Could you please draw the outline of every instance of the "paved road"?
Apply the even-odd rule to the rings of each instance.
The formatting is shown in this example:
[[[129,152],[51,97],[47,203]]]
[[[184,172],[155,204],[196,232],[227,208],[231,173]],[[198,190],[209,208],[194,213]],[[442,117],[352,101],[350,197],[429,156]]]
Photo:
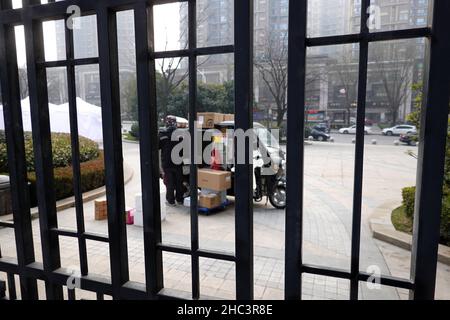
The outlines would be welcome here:
[[[373,140],[376,140],[377,144],[380,145],[385,145],[392,146],[396,145],[394,143],[399,140],[398,136],[389,137],[381,134],[371,134],[365,136],[365,143],[368,144],[372,144]],[[356,136],[351,134],[341,134],[337,131],[333,131],[329,134],[335,139],[333,140],[337,143],[352,143],[352,140],[356,138]],[[400,144],[400,146],[404,147],[408,147],[406,145]]]
[[[354,146],[350,143],[315,143],[306,147],[305,160],[304,262],[349,270],[350,262]],[[368,145],[366,148],[362,221],[361,270],[365,271],[368,266],[378,266],[383,273],[407,277],[409,272],[408,253],[395,247],[374,241],[369,230],[368,221],[373,212],[381,207],[394,208],[401,203],[401,187],[414,185],[417,161],[405,153],[406,148],[383,145]],[[279,299],[283,298],[284,274],[284,240],[285,216],[283,211],[276,210],[264,203],[254,205],[255,287],[255,298],[260,299]],[[200,248],[235,253],[234,233],[235,211],[232,205],[228,210],[215,215],[199,217]],[[231,263],[207,259],[200,259],[201,291],[203,295],[231,299],[235,298],[235,265]],[[303,298],[308,299],[349,299],[349,281],[304,274]],[[163,242],[190,247],[190,226],[189,208],[178,207],[167,210],[167,220],[162,223]],[[189,293],[191,289],[190,257],[164,252],[164,273],[165,287]],[[131,281],[144,282],[145,276],[142,227],[128,226],[128,250]],[[126,188],[126,201],[128,206],[134,207],[134,195],[140,191],[139,145],[124,143],[124,161],[134,169],[135,175]],[[89,272],[109,277],[110,270],[108,245],[88,240]],[[60,238],[62,266],[75,269],[79,264],[76,239]],[[363,282],[360,289],[362,299],[397,299],[406,297],[405,293],[385,286],[378,290],[369,290]],[[94,204],[90,201],[84,205],[86,231],[107,234],[107,223],[93,220]],[[14,236],[12,230],[2,229],[0,233],[0,243],[3,256],[15,256]],[[59,226],[63,228],[76,228],[74,208],[58,213]],[[440,288],[441,297],[450,297],[449,288],[444,286],[450,282],[450,270],[439,264]],[[39,237],[39,223],[35,219],[33,226],[37,261],[42,261]]]

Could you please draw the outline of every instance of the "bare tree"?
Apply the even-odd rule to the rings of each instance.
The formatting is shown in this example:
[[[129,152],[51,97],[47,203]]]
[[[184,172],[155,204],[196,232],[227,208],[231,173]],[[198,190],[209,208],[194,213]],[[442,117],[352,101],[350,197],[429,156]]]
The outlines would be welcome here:
[[[415,47],[411,42],[398,42],[394,44],[383,43],[375,44],[372,53],[373,67],[373,71],[376,81],[380,81],[386,94],[388,109],[391,114],[391,124],[396,126],[399,116],[401,107],[406,105],[408,94],[411,90],[413,79],[413,71],[416,52]],[[406,116],[406,106],[402,115]]]
[[[287,81],[288,75],[287,66],[288,60],[287,31],[278,36],[272,35],[268,37],[264,46],[264,52],[256,56],[255,59],[254,64],[260,75],[263,82],[269,91],[276,106],[277,112],[277,123],[279,127],[282,123],[287,111]],[[315,81],[324,79],[326,76],[324,68],[315,68],[308,63],[306,75],[306,87],[312,85]]]
[[[20,91],[20,95],[21,99],[28,97],[28,83],[27,70],[24,68],[19,68],[18,71],[19,79]]]
[[[357,70],[358,63],[352,58],[351,54],[347,52],[340,57],[333,63],[334,65],[332,69],[336,76],[338,85],[340,88],[340,93],[343,97],[344,101],[344,105],[346,112],[346,124],[350,126],[351,120],[352,110],[356,108],[357,94],[357,87],[358,79]]]

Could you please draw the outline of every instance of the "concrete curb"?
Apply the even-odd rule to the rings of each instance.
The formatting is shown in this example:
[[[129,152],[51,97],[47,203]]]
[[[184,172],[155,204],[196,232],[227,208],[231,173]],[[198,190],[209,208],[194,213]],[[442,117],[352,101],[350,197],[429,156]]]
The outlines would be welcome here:
[[[397,231],[392,224],[391,217],[392,208],[397,208],[401,204],[387,203],[386,204],[376,209],[374,214],[371,217],[369,221],[370,228],[372,232],[373,238],[388,243],[406,250],[411,251],[412,245],[412,236],[403,232]],[[438,257],[438,261],[446,265],[450,266],[450,247],[439,245]]]
[[[83,199],[83,203],[85,203],[96,199],[102,197],[106,194],[106,186],[104,186],[87,192],[82,195]],[[57,212],[65,210],[71,208],[75,207],[75,200],[74,196],[68,198],[60,200],[56,202],[56,206]],[[133,169],[124,163],[124,183],[125,185],[130,182],[134,175]],[[39,218],[39,212],[37,207],[31,209],[31,219],[33,220]],[[2,221],[13,221],[13,214],[2,217]]]
[[[140,144],[139,140],[137,141],[130,140],[125,138],[122,138],[122,142],[126,143],[135,144]]]

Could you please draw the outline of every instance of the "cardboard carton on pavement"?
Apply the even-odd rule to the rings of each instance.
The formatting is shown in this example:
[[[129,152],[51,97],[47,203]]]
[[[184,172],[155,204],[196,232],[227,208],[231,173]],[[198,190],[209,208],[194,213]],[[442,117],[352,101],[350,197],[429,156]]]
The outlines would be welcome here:
[[[221,191],[225,191],[231,188],[231,172],[207,169],[198,169],[198,187],[202,189],[208,189],[214,191],[220,192]]]

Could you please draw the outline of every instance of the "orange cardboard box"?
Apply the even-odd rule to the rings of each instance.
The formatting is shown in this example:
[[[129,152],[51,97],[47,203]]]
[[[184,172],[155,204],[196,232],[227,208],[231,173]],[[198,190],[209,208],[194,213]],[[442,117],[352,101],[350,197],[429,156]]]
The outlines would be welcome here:
[[[99,221],[108,219],[107,218],[107,201],[105,200],[96,200],[95,203],[95,220]]]
[[[207,129],[212,129],[216,126],[214,125],[224,121],[224,115],[220,113],[206,112],[204,113],[198,113],[197,116],[198,127],[199,127]]]
[[[200,195],[199,200],[199,207],[203,208],[212,209],[219,207],[222,203],[221,202],[221,198],[219,194],[208,194],[206,195]]]
[[[221,191],[225,191],[231,188],[231,172],[207,169],[198,169],[198,187],[203,189],[207,189],[219,192]]]
[[[235,119],[235,118],[234,114],[224,114],[223,117],[224,118],[223,121],[234,121]]]

